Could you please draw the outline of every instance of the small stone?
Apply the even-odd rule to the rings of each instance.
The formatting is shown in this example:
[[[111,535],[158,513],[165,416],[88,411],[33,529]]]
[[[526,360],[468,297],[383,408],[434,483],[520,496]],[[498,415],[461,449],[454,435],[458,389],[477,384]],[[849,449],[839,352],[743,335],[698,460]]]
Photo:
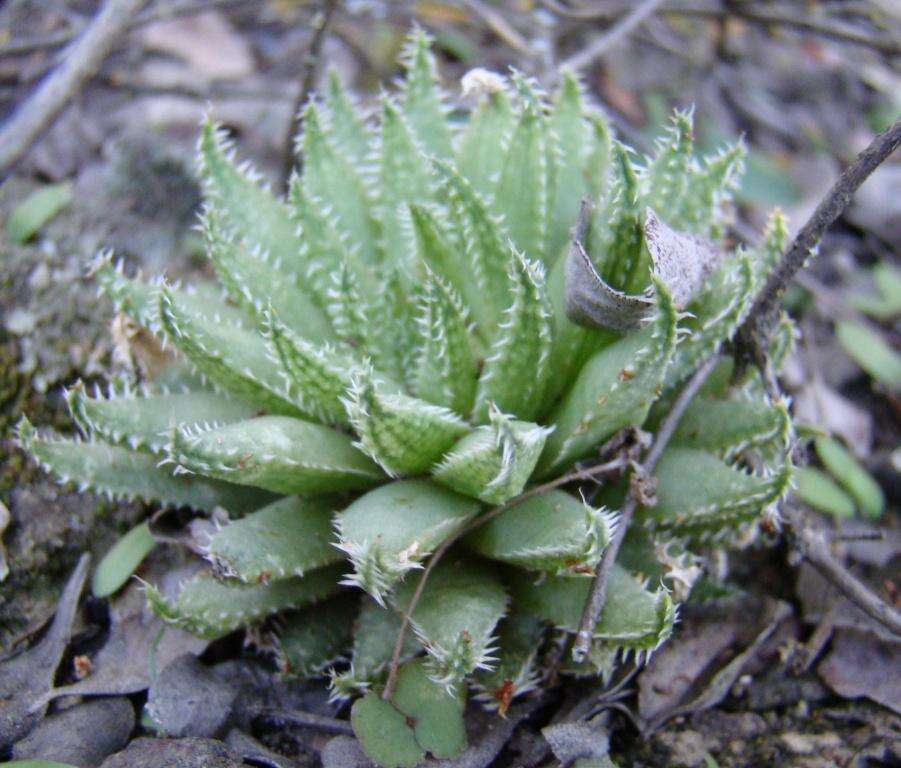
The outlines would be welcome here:
[[[697,731],[691,730],[687,730],[679,732],[662,733],[656,738],[670,750],[670,762],[675,766],[682,766],[686,768],[694,768],[705,765],[705,758],[709,753],[712,746],[707,738]]]
[[[779,737],[781,741],[789,751],[797,755],[812,755],[824,749],[835,748],[842,746],[842,739],[836,733],[814,734],[804,734],[796,732],[786,732]]]
[[[49,269],[45,262],[41,262],[34,269],[28,279],[28,284],[31,289],[37,291],[45,289],[50,285],[51,277]]]
[[[107,758],[99,768],[199,768],[247,768],[241,758],[222,742],[211,739],[188,738],[180,739],[161,739],[144,737],[132,741],[126,749]]]
[[[15,308],[7,314],[5,324],[7,331],[14,335],[23,336],[34,331],[37,323],[37,319],[33,313],[21,308]]]

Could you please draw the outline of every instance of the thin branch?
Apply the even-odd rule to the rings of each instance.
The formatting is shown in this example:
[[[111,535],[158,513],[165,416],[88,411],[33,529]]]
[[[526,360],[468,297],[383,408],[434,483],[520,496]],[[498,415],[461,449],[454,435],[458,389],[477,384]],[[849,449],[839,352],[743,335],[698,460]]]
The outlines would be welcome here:
[[[654,13],[665,0],[643,0],[601,35],[587,45],[580,51],[561,62],[561,67],[576,71],[586,68],[605,53],[612,47],[626,37],[640,24]]]
[[[330,23],[339,5],[339,0],[322,0],[321,9],[314,17],[311,23],[314,33],[308,50],[303,62],[301,81],[301,87],[292,105],[291,120],[283,151],[283,159],[280,185],[283,192],[287,192],[292,172],[298,164],[294,149],[295,136],[300,135],[302,124],[301,112],[314,89],[319,69],[320,54],[325,41]]]
[[[42,82],[28,99],[0,129],[0,176],[6,173],[27,151],[46,129],[88,78],[94,74],[128,26],[135,13],[143,6],[146,0],[108,0],[86,30],[67,52],[60,66]]]
[[[328,733],[342,735],[353,735],[353,730],[351,725],[348,721],[326,716],[319,715],[299,710],[262,707],[253,711],[255,715],[269,721],[284,725],[308,728]]]
[[[258,0],[201,0],[197,2],[187,2],[176,5],[165,3],[136,15],[126,26],[130,30],[155,22],[204,12],[205,11],[254,3]],[[22,55],[36,51],[59,47],[69,42],[81,32],[82,28],[77,25],[45,36],[11,41],[0,47],[0,57]]]
[[[839,590],[857,607],[896,635],[901,636],[901,613],[882,600],[847,570],[831,553],[827,539],[822,530],[810,525],[802,511],[787,505],[783,511],[785,524],[792,538],[795,549],[827,580]]]
[[[497,9],[479,0],[463,0],[462,5],[483,20],[495,35],[516,52],[529,58],[535,57],[535,52],[528,42],[507,20]]]
[[[630,489],[620,512],[618,523],[611,541],[605,550],[597,566],[572,650],[573,660],[579,663],[587,656],[593,636],[593,631],[605,603],[608,580],[619,550],[639,502],[638,496],[630,483]],[[670,440],[685,410],[713,370],[720,357],[716,353],[699,367],[680,393],[660,427],[641,465],[642,471],[648,475],[652,474],[663,452]]]
[[[894,124],[874,138],[870,145],[860,153],[852,164],[846,168],[799,232],[788,251],[784,254],[760,291],[745,321],[736,334],[736,347],[746,360],[754,361],[762,371],[766,369],[765,351],[760,344],[773,324],[781,295],[798,272],[806,263],[809,255],[817,245],[825,232],[847,207],[854,193],[876,168],[892,154],[901,142],[901,120],[897,120]]]
[[[411,618],[420,599],[427,581],[434,568],[452,546],[462,538],[508,509],[534,496],[578,480],[596,480],[600,476],[625,468],[625,461],[620,458],[581,468],[577,468],[555,479],[533,487],[502,504],[493,508],[441,543],[434,552],[422,573],[412,596],[404,612],[393,651],[385,687],[382,693],[382,699],[389,700],[393,694],[405,637]]]

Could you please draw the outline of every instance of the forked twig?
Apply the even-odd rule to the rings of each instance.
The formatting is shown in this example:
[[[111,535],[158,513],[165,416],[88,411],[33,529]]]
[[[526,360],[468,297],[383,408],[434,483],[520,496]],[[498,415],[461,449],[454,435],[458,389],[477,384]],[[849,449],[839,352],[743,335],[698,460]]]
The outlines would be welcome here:
[[[619,550],[639,502],[638,496],[631,485],[620,513],[618,523],[612,538],[596,567],[588,598],[585,605],[572,650],[572,657],[577,663],[583,661],[589,650],[595,626],[605,603],[608,580]],[[715,354],[699,367],[680,393],[660,427],[641,465],[642,471],[650,475],[654,470],[663,452],[670,440],[685,410],[719,361],[719,355]]]

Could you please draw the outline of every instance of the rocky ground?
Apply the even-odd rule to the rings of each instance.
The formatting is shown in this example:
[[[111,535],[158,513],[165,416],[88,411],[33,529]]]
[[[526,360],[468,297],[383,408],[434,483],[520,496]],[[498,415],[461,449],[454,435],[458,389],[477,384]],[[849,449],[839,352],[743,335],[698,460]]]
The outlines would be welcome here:
[[[71,429],[60,390],[80,379],[92,383],[123,367],[109,310],[85,275],[96,250],[110,246],[138,267],[176,277],[205,270],[191,225],[200,196],[190,163],[197,122],[209,102],[248,156],[273,178],[278,174],[314,3],[266,3],[225,3],[137,28],[0,188],[2,222],[34,191],[61,182],[72,184],[66,204],[23,244],[0,232],[0,529],[9,572],[0,585],[0,648],[24,652],[0,664],[0,744],[17,744],[5,757],[54,759],[80,766],[361,766],[366,764],[320,682],[303,685],[279,681],[264,657],[233,636],[209,646],[175,632],[160,639],[135,584],[110,602],[77,599],[87,566],[80,558],[87,551],[96,559],[148,510],[58,486],[17,450],[12,429],[24,413],[35,423]],[[556,687],[513,708],[507,719],[485,731],[485,719],[473,711],[471,749],[453,765],[539,766],[567,758],[556,727],[578,711],[586,724],[573,743],[609,744],[618,766],[889,766],[901,763],[901,643],[839,596],[775,538],[732,556],[729,597],[687,607],[676,636],[641,673],[612,692],[595,681]],[[699,141],[713,144],[744,132],[751,147],[748,180],[741,194],[741,219],[756,227],[773,204],[785,207],[798,227],[839,170],[899,108],[896,58],[865,45],[736,18],[725,21],[658,15],[586,70],[588,92],[608,109],[624,139],[641,147],[672,106],[696,105]],[[888,599],[898,603],[898,393],[849,358],[832,334],[836,302],[856,313],[853,296],[871,290],[864,268],[898,257],[898,161],[878,171],[825,243],[805,289],[788,296],[806,336],[784,382],[807,419],[843,436],[882,485],[889,503],[880,521],[822,519],[837,532],[883,536],[845,543],[842,552],[851,568]],[[379,78],[392,76],[390,63],[412,18],[437,33],[449,90],[469,67],[515,64],[541,77],[587,42],[596,23],[569,19],[528,3],[346,3],[321,54],[367,99]],[[4,40],[38,40],[91,16],[95,4],[76,1],[54,10],[23,0],[0,8],[0,103],[10,112],[54,60],[54,48],[40,46],[19,55],[4,54]],[[889,8],[873,2],[874,40],[899,39]],[[23,696],[76,685],[37,714],[22,711]],[[147,703],[173,739],[160,739],[139,715]],[[897,312],[878,324],[889,343],[898,343]],[[149,562],[144,575],[151,577],[163,564]],[[795,16],[811,9],[787,2]]]

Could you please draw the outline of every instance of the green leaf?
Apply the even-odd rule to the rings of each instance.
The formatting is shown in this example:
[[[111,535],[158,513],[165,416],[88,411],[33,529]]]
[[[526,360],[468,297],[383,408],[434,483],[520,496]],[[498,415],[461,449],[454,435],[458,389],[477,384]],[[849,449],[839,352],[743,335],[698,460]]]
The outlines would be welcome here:
[[[572,388],[552,414],[551,419],[555,429],[548,439],[538,467],[539,477],[546,477],[563,470],[574,461],[584,457],[605,439],[622,427],[641,424],[658,394],[675,344],[676,330],[676,312],[669,294],[663,284],[657,283],[657,315],[646,328],[631,333],[592,356],[581,370]]]
[[[360,366],[359,360],[344,350],[328,345],[317,345],[311,343],[282,323],[274,313],[266,312],[263,318],[263,334],[285,373],[285,392],[304,414],[321,423],[348,426],[349,420],[343,401],[353,374]]]
[[[430,669],[432,679],[452,691],[468,674],[478,669],[490,669],[493,634],[498,621],[506,613],[507,599],[505,591],[488,566],[474,561],[444,559],[433,570],[411,616],[411,625],[431,658]],[[405,580],[397,589],[395,595],[398,610],[406,611],[419,580],[412,578]]]
[[[780,435],[786,435],[791,427],[789,414],[784,404],[770,405],[762,398],[756,399],[735,397],[728,399],[697,397],[685,410],[670,441],[669,445],[734,455],[752,446],[767,442]]]
[[[331,683],[333,695],[340,698],[365,688],[376,681],[377,677],[386,670],[392,657],[394,648],[401,626],[401,617],[394,611],[380,606],[372,600],[364,599],[353,629],[353,646],[349,671],[338,674],[333,674]],[[406,632],[400,660],[403,661],[422,651],[412,632]]]
[[[525,420],[533,419],[541,408],[545,382],[550,372],[548,364],[552,345],[552,321],[553,311],[548,296],[544,269],[539,262],[532,262],[517,253],[509,265],[509,297],[510,301],[484,364],[478,385],[473,419],[482,423],[487,419],[490,405]]]
[[[419,143],[391,98],[385,95],[382,99],[379,163],[379,210],[384,242],[383,248],[386,260],[402,268],[404,276],[411,282],[410,259],[414,254],[413,233],[407,217],[409,202],[423,203],[431,200],[433,183],[430,166]]]
[[[514,117],[506,89],[502,88],[488,94],[480,100],[476,108],[470,116],[460,140],[456,165],[460,172],[469,182],[475,191],[487,199],[492,197],[505,157],[504,147],[508,145],[515,126]]]
[[[656,649],[672,632],[676,610],[668,592],[662,587],[652,592],[616,563],[610,573],[605,604],[593,634],[593,638],[610,642],[622,648],[649,651]],[[510,574],[510,586],[514,602],[519,608],[568,632],[575,633],[578,629],[591,584],[591,578],[551,576],[537,582],[532,574],[519,572]]]
[[[44,185],[32,193],[14,208],[6,223],[7,234],[11,242],[20,245],[28,241],[47,223],[72,202],[72,182],[62,182],[57,184]]]
[[[131,577],[155,545],[155,541],[149,530],[149,525],[145,522],[134,527],[118,540],[99,562],[93,574],[91,583],[93,595],[98,598],[105,598],[117,592]]]
[[[305,268],[300,259],[300,242],[286,206],[262,186],[260,175],[246,162],[237,167],[234,160],[235,152],[223,130],[210,120],[206,120],[202,126],[199,153],[200,174],[207,203],[219,212],[221,225],[225,225],[248,249],[267,254],[272,264],[300,278]]]
[[[514,610],[500,621],[498,632],[498,662],[493,669],[479,671],[475,677],[476,698],[484,702],[487,707],[496,708],[501,716],[505,714],[512,699],[536,689],[540,681],[540,673],[536,661],[543,639],[544,627],[538,619],[526,613],[517,610],[515,605]]]
[[[407,395],[384,392],[374,378],[371,369],[354,374],[345,403],[350,421],[359,439],[358,446],[391,476],[424,474],[463,435],[469,431],[469,426],[458,416],[450,410]]]
[[[187,392],[173,393],[145,388],[134,390],[125,381],[118,385],[113,381],[105,396],[96,388],[93,397],[89,397],[80,383],[66,391],[66,400],[72,417],[84,432],[112,443],[157,453],[164,449],[173,428],[181,425],[205,422],[223,424],[243,420],[253,415],[254,407],[213,392]]]
[[[170,460],[184,471],[221,479],[242,485],[249,485],[284,494],[297,493],[314,493],[363,489],[378,483],[383,477],[377,467],[353,446],[350,437],[327,427],[284,416],[264,416],[218,427],[197,425],[175,429],[167,454]]]
[[[547,256],[549,264],[559,258],[569,241],[569,232],[578,219],[581,199],[589,190],[587,169],[594,174],[603,173],[604,157],[589,158],[589,152],[602,148],[603,142],[592,143],[591,127],[585,117],[579,80],[574,73],[566,70],[548,122],[554,153],[555,167],[553,205],[550,220],[550,232]]]
[[[503,216],[504,227],[519,250],[523,251],[528,259],[550,264],[556,254],[547,253],[550,216],[554,204],[552,198],[552,180],[554,169],[551,164],[547,120],[542,102],[533,85],[521,74],[514,71],[513,80],[522,102],[520,118],[509,143],[494,197],[494,209]]]
[[[563,491],[552,490],[531,497],[509,508],[476,529],[463,541],[466,545],[481,555],[532,570],[555,572],[583,572],[594,567],[609,542],[616,525],[615,516],[595,508]]]
[[[354,732],[363,750],[370,759],[383,768],[412,768],[425,758],[425,751],[416,740],[413,730],[407,723],[407,719],[390,703],[381,699],[377,694],[370,692],[354,703],[351,713],[351,721]]]
[[[237,514],[255,509],[271,500],[271,496],[259,491],[203,477],[174,476],[167,468],[158,466],[159,459],[149,454],[136,452],[99,441],[85,441],[69,440],[53,435],[38,435],[34,427],[24,417],[18,428],[18,439],[20,444],[44,469],[57,477],[61,482],[75,482],[81,490],[91,490],[118,499],[136,499],[177,507],[186,506],[198,510],[211,511],[218,506]]]
[[[355,571],[347,582],[368,592],[380,605],[384,605],[385,596],[395,582],[413,569],[447,538],[457,533],[478,513],[480,506],[477,501],[459,495],[425,480],[409,480],[390,483],[367,493],[338,514],[335,523],[339,538],[339,548],[349,556]]]
[[[463,712],[466,697],[461,693],[454,695],[432,681],[422,660],[412,660],[399,669],[395,688],[391,702],[412,724],[416,741],[437,759],[450,759],[459,754],[467,745],[467,740]]]
[[[270,306],[276,311],[288,326],[312,342],[331,340],[336,338],[328,318],[317,303],[315,294],[309,292],[302,275],[285,268],[281,260],[257,246],[252,246],[227,230],[224,213],[214,204],[207,207],[202,216],[201,224],[207,251],[220,281],[234,300],[245,306],[260,319]],[[297,242],[296,247],[299,254],[300,246]]]
[[[270,412],[282,414],[297,414],[300,410],[289,400],[279,365],[268,357],[265,345],[257,333],[223,321],[221,317],[196,314],[175,292],[167,288],[161,291],[159,301],[159,316],[168,339],[207,377],[217,386],[239,398]]]
[[[492,307],[484,302],[479,286],[465,260],[460,258],[458,250],[450,241],[442,224],[432,208],[411,204],[410,209],[411,221],[415,235],[416,251],[418,262],[448,284],[462,297],[467,310],[471,312],[476,321],[476,327],[473,331],[478,339],[483,339],[495,322]]]
[[[342,238],[347,238],[349,248],[358,248],[363,264],[377,264],[381,258],[376,246],[379,240],[379,230],[372,213],[372,204],[362,179],[351,162],[333,146],[323,128],[318,108],[312,100],[303,109],[303,134],[299,143],[303,151],[304,163],[302,175],[295,186],[294,201],[313,198],[328,212],[333,214],[336,228]]]
[[[453,166],[435,161],[434,167],[448,202],[451,219],[462,236],[466,267],[471,275],[464,285],[457,285],[473,314],[484,338],[492,338],[510,301],[510,264],[517,256],[509,241],[504,239],[499,221],[489,213],[486,202],[458,172]],[[466,289],[471,284],[475,289]],[[441,274],[441,269],[433,267]]]
[[[657,140],[655,156],[647,170],[648,184],[648,205],[661,212],[672,226],[679,228],[681,223],[673,220],[664,214],[676,211],[688,192],[689,173],[693,159],[693,115],[691,111],[682,111],[676,110],[662,137]]]
[[[794,474],[795,486],[794,492],[802,501],[815,509],[838,518],[853,517],[855,509],[854,500],[825,473],[812,467],[797,467]]]
[[[671,391],[692,374],[702,362],[718,350],[725,341],[731,338],[749,309],[754,295],[755,279],[752,264],[748,254],[739,252],[736,257],[727,259],[710,275],[699,293],[686,307],[687,313],[679,324],[683,335],[676,347],[664,383],[664,390]]]
[[[863,515],[872,519],[880,518],[885,509],[885,496],[879,484],[851,453],[835,440],[822,436],[816,438],[815,445],[817,454],[823,464],[853,498]]]
[[[401,84],[401,104],[403,112],[418,139],[430,154],[440,158],[451,156],[451,134],[446,115],[446,109],[442,101],[438,83],[437,67],[431,49],[431,38],[421,29],[415,29],[411,34],[404,48],[401,59],[406,71],[406,78]]]
[[[295,577],[268,583],[246,584],[235,581],[220,581],[205,573],[200,574],[183,583],[176,601],[169,600],[153,585],[146,585],[147,604],[163,622],[207,639],[215,639],[284,609],[295,608],[323,600],[338,592],[341,573],[341,566],[330,566],[312,572],[301,578]]]
[[[877,295],[853,293],[847,295],[846,299],[851,307],[884,322],[889,321],[901,314],[901,271],[887,262],[880,262],[871,269],[873,281],[877,290]]]
[[[371,151],[369,136],[361,118],[342,83],[336,70],[330,68],[328,72],[328,83],[325,96],[325,104],[329,135],[337,148],[353,165],[358,166],[367,161]]]
[[[205,557],[211,562],[217,575],[251,583],[275,581],[293,576],[302,576],[308,571],[340,561],[343,557],[333,545],[332,514],[335,506],[328,501],[291,496],[276,501],[257,511],[220,528],[211,534],[204,548]]]
[[[836,324],[836,337],[847,354],[867,373],[879,382],[891,389],[898,389],[901,385],[901,356],[896,352],[876,333],[860,323],[847,320],[839,320]]]
[[[320,674],[341,657],[351,641],[352,628],[359,601],[344,595],[292,613],[286,618],[278,637],[279,656],[283,673],[292,677],[306,678]]]
[[[767,506],[780,498],[788,489],[792,471],[790,463],[787,457],[778,467],[763,467],[760,474],[754,474],[726,463],[712,454],[692,449],[674,447],[665,450],[654,472],[658,481],[655,506],[644,508],[645,515],[658,528],[703,538],[709,535],[728,536],[731,525],[752,520],[760,515]]]
[[[489,412],[490,424],[477,427],[455,444],[432,470],[433,478],[443,485],[491,504],[499,504],[519,494],[529,479],[545,444],[549,430],[536,424],[516,420],[492,408]]]
[[[448,408],[459,415],[471,412],[476,391],[476,365],[468,328],[468,315],[457,293],[430,269],[426,267],[426,274],[417,308],[415,345],[412,371],[410,375],[412,388],[416,395],[431,403]]]

